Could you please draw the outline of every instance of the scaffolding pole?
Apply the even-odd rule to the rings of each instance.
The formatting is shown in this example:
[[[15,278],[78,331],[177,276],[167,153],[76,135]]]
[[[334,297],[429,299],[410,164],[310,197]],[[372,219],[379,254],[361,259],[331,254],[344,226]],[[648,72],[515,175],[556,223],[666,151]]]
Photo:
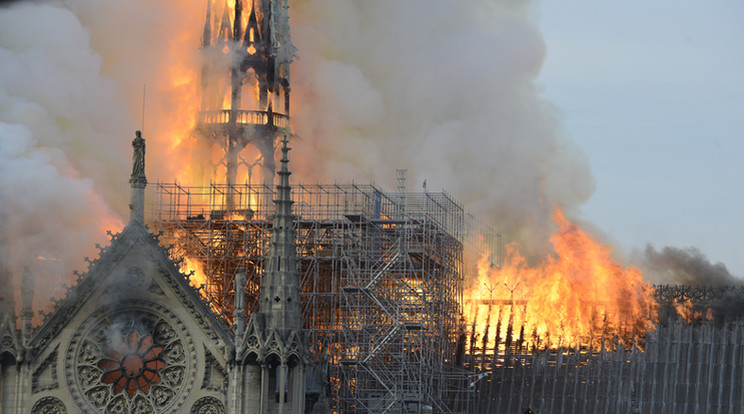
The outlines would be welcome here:
[[[463,367],[462,325],[463,261],[464,242],[470,231],[463,208],[447,193],[387,193],[368,185],[299,185],[292,187],[300,272],[305,333],[316,360],[326,371],[324,388],[331,408],[343,412],[374,413],[466,413],[474,394],[467,382],[470,371]],[[203,278],[203,294],[213,301],[213,308],[229,322],[232,314],[234,276],[240,271],[246,274],[246,311],[255,311],[272,223],[274,188],[262,185],[185,187],[174,184],[156,184],[151,190],[148,220],[155,229],[164,231],[163,243],[174,245],[171,255],[188,258],[184,265],[199,272],[191,281]]]

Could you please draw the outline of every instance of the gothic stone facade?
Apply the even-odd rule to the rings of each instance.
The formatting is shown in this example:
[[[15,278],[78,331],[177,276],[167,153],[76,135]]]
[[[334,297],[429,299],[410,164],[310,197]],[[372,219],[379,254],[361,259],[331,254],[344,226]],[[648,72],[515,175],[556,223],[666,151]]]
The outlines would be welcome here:
[[[24,339],[16,329],[15,318],[5,311],[0,319],[0,413],[169,413],[218,414],[231,412],[236,400],[257,398],[257,394],[243,388],[240,379],[230,381],[232,335],[215,317],[157,242],[141,223],[133,221],[120,234],[112,237],[112,243],[79,279],[42,325]]]

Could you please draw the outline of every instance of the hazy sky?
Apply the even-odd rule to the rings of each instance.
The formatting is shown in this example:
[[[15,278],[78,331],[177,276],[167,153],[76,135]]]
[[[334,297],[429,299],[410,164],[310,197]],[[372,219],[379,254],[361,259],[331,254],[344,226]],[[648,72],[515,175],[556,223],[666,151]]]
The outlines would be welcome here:
[[[688,0],[624,1],[571,0],[567,1],[541,1],[538,20],[547,45],[547,57],[538,81],[546,98],[561,109],[567,134],[588,154],[597,185],[597,191],[583,209],[585,217],[607,233],[627,252],[650,243],[659,248],[668,245],[680,247],[696,246],[713,262],[723,262],[733,274],[744,278],[744,26],[744,0],[692,1]]]

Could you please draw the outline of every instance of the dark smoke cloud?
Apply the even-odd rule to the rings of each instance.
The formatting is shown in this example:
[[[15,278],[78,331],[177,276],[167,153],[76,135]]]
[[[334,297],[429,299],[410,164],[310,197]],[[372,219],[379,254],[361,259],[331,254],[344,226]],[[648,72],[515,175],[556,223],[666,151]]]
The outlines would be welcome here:
[[[721,298],[711,305],[711,308],[716,319],[723,320],[730,318],[740,318],[744,313],[744,291],[740,290],[730,290],[724,293]],[[737,283],[741,284],[741,280]]]
[[[668,246],[658,250],[652,245],[648,244],[643,252],[638,251],[633,254],[634,260],[644,272],[645,277],[654,283],[667,284],[683,284],[695,286],[707,285],[720,286],[741,285],[743,281],[730,273],[724,263],[711,263],[705,255],[696,247],[681,248]]]
[[[35,1],[37,0],[0,0],[0,6],[6,6],[11,4],[25,2],[30,2]]]

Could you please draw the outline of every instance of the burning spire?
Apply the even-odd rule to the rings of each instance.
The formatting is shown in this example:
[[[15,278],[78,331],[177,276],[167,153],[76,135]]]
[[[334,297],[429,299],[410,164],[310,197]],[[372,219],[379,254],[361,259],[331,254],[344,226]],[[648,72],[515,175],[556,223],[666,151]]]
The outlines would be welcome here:
[[[252,0],[247,11],[242,0],[221,2],[222,18],[220,23],[214,22],[217,29],[215,37],[212,24],[213,9],[217,6],[208,0],[206,19],[201,43],[203,59],[201,86],[201,107],[198,117],[196,129],[198,138],[220,147],[224,155],[219,164],[224,167],[228,186],[236,184],[240,165],[248,165],[248,180],[253,175],[252,165],[260,164],[263,184],[272,184],[275,170],[274,147],[278,137],[289,133],[290,94],[289,67],[295,51],[290,39],[286,1],[281,6],[278,0]],[[250,143],[259,151],[259,158],[251,164],[243,152]]]

